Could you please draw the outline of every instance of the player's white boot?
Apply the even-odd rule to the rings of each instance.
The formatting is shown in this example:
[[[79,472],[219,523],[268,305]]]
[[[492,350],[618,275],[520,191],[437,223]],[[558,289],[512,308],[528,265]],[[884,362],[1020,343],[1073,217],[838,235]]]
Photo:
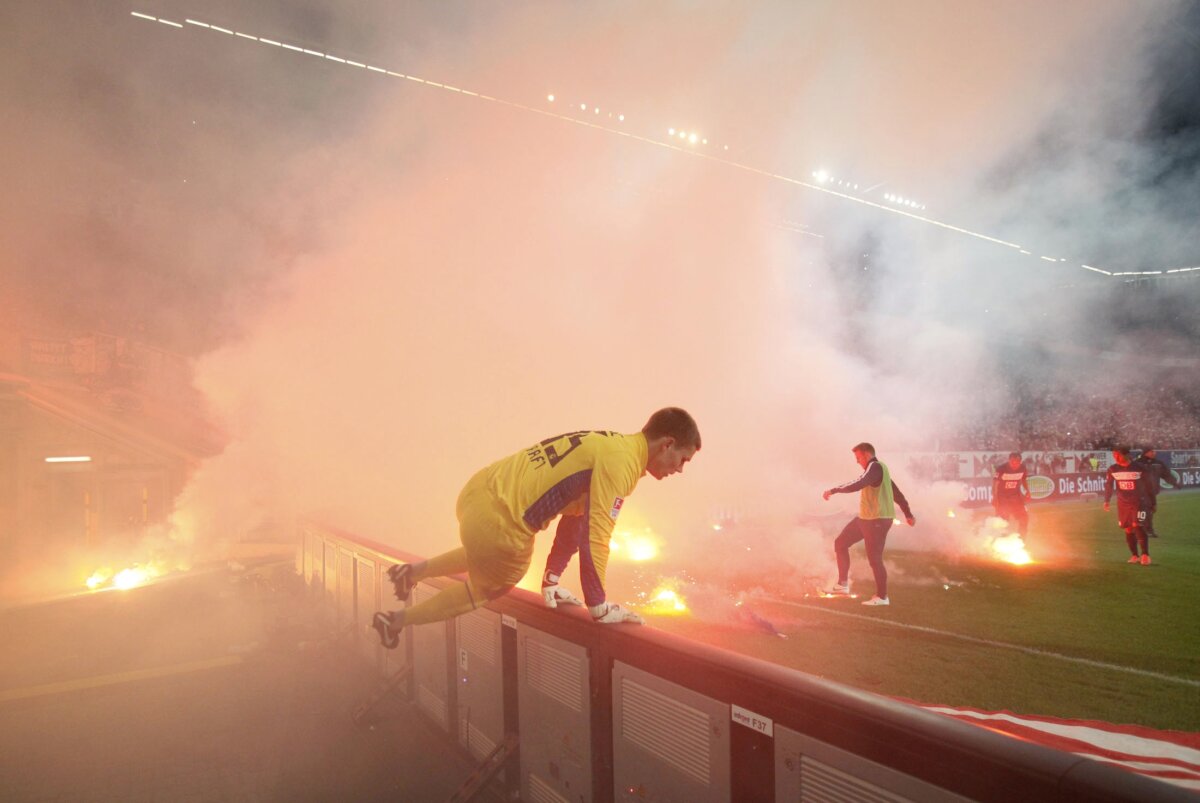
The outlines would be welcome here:
[[[836,583],[824,589],[820,592],[825,596],[830,597],[850,596],[849,582],[843,583]]]
[[[866,606],[886,606],[890,605],[890,599],[876,595],[870,599],[861,603]]]

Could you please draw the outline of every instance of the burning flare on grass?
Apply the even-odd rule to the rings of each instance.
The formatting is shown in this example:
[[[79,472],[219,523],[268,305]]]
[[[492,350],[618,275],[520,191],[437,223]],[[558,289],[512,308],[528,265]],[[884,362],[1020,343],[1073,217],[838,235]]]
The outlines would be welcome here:
[[[1033,562],[1020,535],[1016,532],[989,536],[988,546],[993,556],[1003,561],[1016,565],[1025,565]],[[988,517],[987,526],[994,530],[1002,530],[1008,525],[1003,519],[996,517]]]
[[[645,607],[649,612],[657,614],[679,614],[687,612],[688,608],[682,596],[673,588],[671,583],[663,582],[650,593]]]
[[[1002,560],[1017,565],[1024,565],[1033,562],[1019,534],[1011,533],[995,538],[992,542],[991,547],[995,555]]]

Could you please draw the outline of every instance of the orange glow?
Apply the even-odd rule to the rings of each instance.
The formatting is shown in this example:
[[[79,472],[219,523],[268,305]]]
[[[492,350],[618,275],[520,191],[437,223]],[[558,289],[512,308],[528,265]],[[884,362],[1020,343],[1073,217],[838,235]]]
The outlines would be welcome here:
[[[108,568],[97,569],[86,581],[86,585],[89,590],[95,590],[108,582],[112,577],[112,570]]]
[[[136,566],[124,569],[116,574],[113,579],[113,586],[119,589],[126,590],[142,585],[155,575],[147,568]]]
[[[106,567],[99,569],[86,579],[85,583],[88,589],[94,591],[110,587],[122,590],[127,590],[141,586],[165,573],[162,568],[151,563],[146,565],[137,564],[114,573],[110,568]]]
[[[610,551],[614,559],[638,562],[644,562],[652,560],[658,556],[660,539],[647,526],[641,534],[635,533],[629,530],[619,530],[614,533],[610,543]]]
[[[953,509],[948,509],[947,512],[947,517],[950,518],[956,518],[956,514]]]
[[[982,555],[1015,565],[1026,565],[1034,562],[1028,552],[1021,536],[1015,532],[1006,532],[1009,525],[1005,519],[997,516],[987,516],[980,533],[982,540]]]
[[[669,582],[663,582],[649,596],[645,609],[649,613],[664,615],[675,615],[686,613],[688,609],[685,601]]]
[[[1033,562],[1019,534],[1012,533],[992,539],[990,546],[995,557],[1003,561],[1017,565],[1025,565]]]

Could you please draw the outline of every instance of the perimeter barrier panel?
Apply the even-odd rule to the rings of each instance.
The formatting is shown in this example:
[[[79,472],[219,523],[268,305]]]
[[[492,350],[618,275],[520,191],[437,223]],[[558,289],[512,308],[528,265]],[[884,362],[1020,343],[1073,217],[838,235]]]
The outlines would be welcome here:
[[[373,610],[393,607],[386,568],[418,557],[318,522],[302,521],[298,567],[339,623],[354,622],[355,652],[366,655],[384,678],[411,661],[410,698],[418,710],[477,762],[517,729],[520,756],[503,779],[527,803],[823,801],[1146,801],[1196,801],[1190,791],[1069,753],[1022,741],[906,704],[754,658],[691,641],[648,627],[597,627],[582,608],[545,609],[539,595],[518,589],[455,621],[405,628],[398,650],[383,650],[369,624]],[[440,579],[418,582],[412,598],[421,601],[457,580]]]

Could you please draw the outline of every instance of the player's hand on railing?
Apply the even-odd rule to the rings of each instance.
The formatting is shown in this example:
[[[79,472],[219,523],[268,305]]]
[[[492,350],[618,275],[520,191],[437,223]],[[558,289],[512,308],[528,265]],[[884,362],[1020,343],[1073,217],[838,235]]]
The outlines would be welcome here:
[[[559,605],[566,605],[581,606],[585,604],[568,590],[556,584],[542,587],[545,606],[548,608],[555,608]]]
[[[596,606],[589,606],[589,611],[596,623],[607,624],[623,623],[644,624],[644,619],[636,613],[627,610],[616,604],[603,603]]]

